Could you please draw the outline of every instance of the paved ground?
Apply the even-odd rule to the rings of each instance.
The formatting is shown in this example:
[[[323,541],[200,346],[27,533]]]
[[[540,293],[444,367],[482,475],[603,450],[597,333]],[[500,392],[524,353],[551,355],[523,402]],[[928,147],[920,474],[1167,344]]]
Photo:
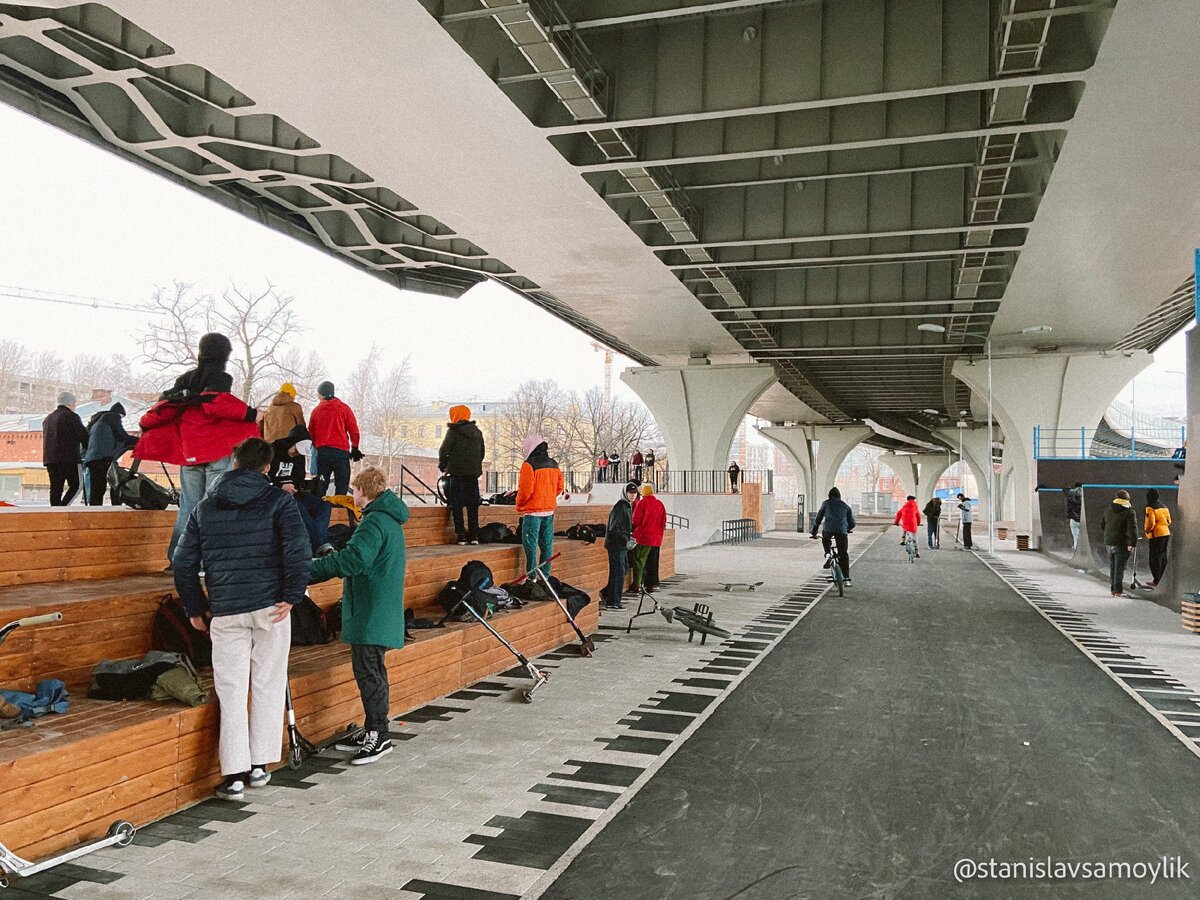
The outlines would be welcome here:
[[[513,701],[520,675],[507,672],[414,712],[393,726],[398,750],[376,766],[351,770],[333,756],[250,794],[244,805],[209,801],[141,830],[133,847],[98,853],[12,888],[6,896],[176,898],[361,896],[470,900],[530,898],[696,898],[1021,896],[1195,896],[1188,882],[1011,880],[957,884],[952,869],[956,860],[1149,862],[1165,855],[1199,865],[1200,762],[1177,736],[1194,732],[1195,692],[1152,654],[1173,624],[1150,610],[1135,651],[1094,612],[1075,610],[1056,593],[1071,576],[1035,554],[1001,554],[994,560],[944,549],[908,566],[892,530],[869,548],[846,598],[826,595],[817,548],[799,535],[777,532],[759,543],[685,551],[664,599],[673,604],[709,603],[732,639],[688,644],[684,630],[653,614],[625,635],[627,616],[604,615],[596,657],[586,661],[568,650],[543,657],[555,675],[532,706]],[[766,582],[757,592],[725,593],[717,583],[734,579]],[[852,539],[852,555],[870,545],[874,531]]]

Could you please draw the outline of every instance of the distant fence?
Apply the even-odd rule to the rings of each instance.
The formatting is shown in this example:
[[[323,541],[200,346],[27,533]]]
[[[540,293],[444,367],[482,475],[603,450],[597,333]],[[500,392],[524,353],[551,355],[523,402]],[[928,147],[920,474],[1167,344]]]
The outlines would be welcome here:
[[[1128,436],[1107,428],[1054,429],[1035,426],[1033,437],[1033,454],[1035,459],[1160,459],[1178,455],[1186,439],[1185,426],[1142,430],[1132,429]]]
[[[656,467],[641,467],[641,483],[651,483],[657,493],[699,493],[708,494],[729,493],[732,488],[728,470],[681,470]],[[564,471],[564,484],[569,493],[587,493],[596,483],[626,483],[637,475],[626,462],[622,462],[614,480],[611,469],[595,469],[584,471]],[[484,473],[484,495],[516,490],[518,485],[518,471],[491,471]],[[757,470],[748,469],[740,471],[737,482],[738,487],[745,483],[758,483],[764,493],[773,493],[773,469]]]

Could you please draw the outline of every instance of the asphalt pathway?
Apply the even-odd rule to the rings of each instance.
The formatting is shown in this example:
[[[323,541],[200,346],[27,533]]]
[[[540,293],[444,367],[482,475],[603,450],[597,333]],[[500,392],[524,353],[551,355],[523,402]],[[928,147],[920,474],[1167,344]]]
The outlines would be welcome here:
[[[606,897],[705,900],[871,897],[1200,897],[1200,761],[971,554],[943,548],[909,565],[892,532],[885,534],[854,567],[854,585],[844,599],[827,595],[612,820],[542,896],[554,900]],[[1128,877],[1165,858],[1180,857],[1192,879]],[[1039,866],[1059,867],[1060,878],[1039,877]],[[1116,878],[1097,878],[1117,862]]]

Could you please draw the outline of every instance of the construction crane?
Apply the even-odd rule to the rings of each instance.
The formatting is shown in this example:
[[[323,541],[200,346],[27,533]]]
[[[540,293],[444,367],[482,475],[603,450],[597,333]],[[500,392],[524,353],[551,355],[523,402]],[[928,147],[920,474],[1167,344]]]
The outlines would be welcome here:
[[[592,341],[591,346],[595,352],[604,352],[604,397],[606,407],[611,407],[612,403],[612,384],[613,352],[610,348],[596,341]]]
[[[149,304],[137,304],[108,301],[93,297],[10,285],[0,285],[0,297],[14,299],[38,301],[91,308],[143,313],[161,313]]]

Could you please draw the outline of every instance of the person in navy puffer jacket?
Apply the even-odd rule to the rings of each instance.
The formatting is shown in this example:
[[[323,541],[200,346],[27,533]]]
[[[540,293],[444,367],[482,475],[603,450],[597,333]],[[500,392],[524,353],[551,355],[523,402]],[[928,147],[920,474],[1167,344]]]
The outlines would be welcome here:
[[[814,520],[810,536],[815,539],[820,529],[823,547],[827,557],[825,568],[831,568],[831,547],[835,547],[839,566],[847,584],[850,584],[848,548],[848,535],[856,525],[853,509],[841,499],[840,490],[835,486],[830,489],[827,500],[823,502]]]
[[[244,788],[263,786],[271,779],[266,766],[280,760],[292,607],[304,598],[308,582],[311,544],[299,510],[290,496],[272,484],[267,475],[274,455],[270,443],[251,437],[233,448],[234,467],[191,512],[176,551],[174,573],[176,588],[194,627],[211,632],[214,681],[220,708],[219,755],[224,782],[216,789],[218,798],[233,800],[244,798]],[[248,716],[247,693],[253,695]],[[201,569],[207,592],[201,587]]]

